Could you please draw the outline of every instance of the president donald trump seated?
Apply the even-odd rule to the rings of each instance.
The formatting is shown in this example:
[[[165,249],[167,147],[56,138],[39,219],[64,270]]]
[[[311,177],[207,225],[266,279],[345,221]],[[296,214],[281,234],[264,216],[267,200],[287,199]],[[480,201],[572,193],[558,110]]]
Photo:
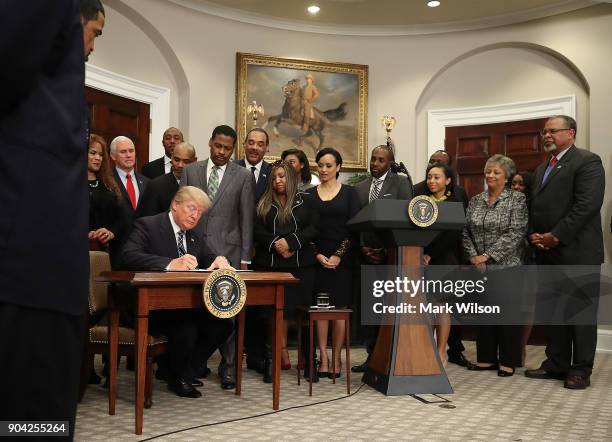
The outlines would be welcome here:
[[[126,269],[138,271],[189,270],[200,268],[211,270],[219,268],[232,268],[224,256],[214,256],[207,247],[201,235],[193,230],[198,223],[203,213],[210,208],[211,203],[208,197],[201,189],[191,186],[186,186],[179,189],[173,199],[169,211],[136,220],[132,231],[123,249],[122,260]],[[214,317],[205,310],[184,310],[173,310],[153,311],[150,316],[150,328],[153,334],[160,333],[168,337],[167,377],[169,389],[182,397],[198,398],[202,393],[195,388],[204,385],[195,377],[200,368],[220,344],[226,340],[232,331],[231,321]]]

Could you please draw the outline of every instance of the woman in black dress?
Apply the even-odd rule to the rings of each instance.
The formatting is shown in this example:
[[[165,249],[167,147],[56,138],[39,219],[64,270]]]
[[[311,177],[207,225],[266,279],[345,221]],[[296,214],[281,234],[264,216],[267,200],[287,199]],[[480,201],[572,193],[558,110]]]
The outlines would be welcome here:
[[[267,189],[257,204],[254,231],[254,237],[256,245],[256,252],[253,262],[253,269],[261,271],[288,271],[301,280],[299,284],[286,286],[285,295],[283,346],[283,367],[291,368],[287,349],[287,320],[295,319],[296,306],[311,304],[315,272],[315,256],[314,247],[312,243],[317,235],[319,226],[319,214],[312,200],[312,196],[297,191],[299,177],[288,163],[280,161],[273,164],[269,174]]]
[[[330,304],[339,308],[346,307],[351,303],[352,285],[352,258],[351,247],[354,242],[346,224],[360,209],[357,193],[353,187],[342,184],[337,180],[342,163],[342,156],[334,148],[324,148],[319,151],[316,157],[321,184],[307,191],[313,195],[315,203],[319,207],[320,219],[319,233],[315,241],[317,265],[316,270],[315,293],[328,293],[330,298]],[[320,355],[319,376],[330,376],[329,372],[331,368],[326,350],[327,344],[329,321],[317,321],[317,336]],[[333,340],[335,376],[339,378],[341,371],[340,352],[344,337],[345,321],[333,321]]]
[[[460,231],[447,231],[439,234],[436,238],[424,251],[424,265],[454,266],[461,265],[461,245],[462,239]],[[448,164],[434,163],[428,166],[426,170],[426,189],[424,193],[436,201],[463,202],[465,211],[465,202],[454,193],[453,174]],[[448,361],[447,350],[447,343],[451,328],[450,317],[448,313],[437,314],[435,327],[437,346],[441,361],[445,367]]]
[[[109,157],[105,140],[100,136],[91,133],[88,152],[88,178],[90,210],[89,215],[89,236],[91,250],[108,250],[108,246],[112,247],[112,241],[121,234],[122,220],[119,203],[122,197],[121,191],[112,176]]]

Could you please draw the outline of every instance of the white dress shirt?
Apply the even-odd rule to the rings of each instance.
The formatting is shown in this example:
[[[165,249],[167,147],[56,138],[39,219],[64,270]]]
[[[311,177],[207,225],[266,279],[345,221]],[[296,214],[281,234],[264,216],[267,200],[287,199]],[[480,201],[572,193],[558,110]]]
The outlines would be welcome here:
[[[164,166],[165,174],[166,174],[170,173],[172,164],[171,163],[171,158],[167,157],[169,156],[164,155],[163,160],[164,158]]]
[[[250,164],[245,158],[245,163],[246,167],[250,172],[254,174],[256,184],[258,181],[261,170],[262,165],[263,163],[263,159],[258,163],[255,165]],[[256,168],[254,172],[252,169],[252,167]]]
[[[178,250],[178,234],[182,229],[174,222],[172,211],[169,211],[168,214],[174,233],[175,242],[177,245],[177,252]],[[185,251],[187,252],[187,241],[186,234],[186,230],[183,236],[183,246]]]
[[[207,186],[210,179],[210,178],[213,168],[215,165],[211,159],[209,158],[207,162],[207,169],[206,173],[207,181]],[[225,171],[227,167],[227,162],[226,164],[222,166],[217,166],[219,167],[218,174],[218,178],[219,184],[220,186]]]
[[[382,186],[384,185],[384,181],[386,178],[389,172],[388,170],[386,173],[379,178],[377,179],[382,182],[379,190],[379,197],[382,196],[380,193],[382,190]],[[370,188],[368,195],[370,195],[372,191],[372,189],[374,185],[374,177],[372,177],[372,180]]]

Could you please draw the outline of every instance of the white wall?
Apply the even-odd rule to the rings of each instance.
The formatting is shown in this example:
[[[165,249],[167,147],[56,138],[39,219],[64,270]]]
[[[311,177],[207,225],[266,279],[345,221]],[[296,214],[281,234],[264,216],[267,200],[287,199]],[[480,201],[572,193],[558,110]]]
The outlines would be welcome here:
[[[187,137],[197,147],[199,158],[207,157],[206,146],[212,128],[219,123],[235,124],[235,52],[248,52],[287,57],[366,64],[370,67],[368,118],[368,145],[373,146],[384,141],[384,130],[380,127],[379,118],[384,114],[394,115],[399,122],[392,136],[398,148],[398,156],[418,177],[426,159],[426,111],[432,108],[462,107],[522,101],[575,93],[578,104],[579,143],[602,156],[606,169],[612,171],[612,126],[609,121],[612,110],[610,79],[612,65],[612,5],[601,5],[545,19],[514,25],[482,30],[420,36],[382,37],[361,37],[313,34],[272,29],[219,18],[190,10],[162,0],[107,0],[107,26],[90,63],[142,80],[171,88],[173,94],[171,120],[185,130]],[[606,186],[606,199],[602,215],[609,221],[612,210],[612,180]],[[607,233],[608,255],[612,248]]]

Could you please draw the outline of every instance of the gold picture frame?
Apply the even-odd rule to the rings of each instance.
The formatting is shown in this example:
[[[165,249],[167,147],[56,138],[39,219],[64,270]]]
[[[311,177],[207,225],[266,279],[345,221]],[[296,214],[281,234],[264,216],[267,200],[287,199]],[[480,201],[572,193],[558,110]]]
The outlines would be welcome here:
[[[317,151],[323,147],[334,147],[342,154],[344,171],[365,171],[367,166],[367,121],[368,65],[303,60],[244,53],[237,53],[236,86],[236,126],[238,137],[236,158],[241,159],[244,155],[242,143],[248,130],[254,127],[252,118],[247,114],[247,106],[254,101],[264,106],[264,115],[258,117],[257,126],[264,128],[269,133],[270,145],[265,160],[272,162],[279,159],[282,151],[289,148],[303,149],[313,167]],[[303,98],[307,93],[315,99],[310,101]],[[310,117],[305,121],[307,113]]]

